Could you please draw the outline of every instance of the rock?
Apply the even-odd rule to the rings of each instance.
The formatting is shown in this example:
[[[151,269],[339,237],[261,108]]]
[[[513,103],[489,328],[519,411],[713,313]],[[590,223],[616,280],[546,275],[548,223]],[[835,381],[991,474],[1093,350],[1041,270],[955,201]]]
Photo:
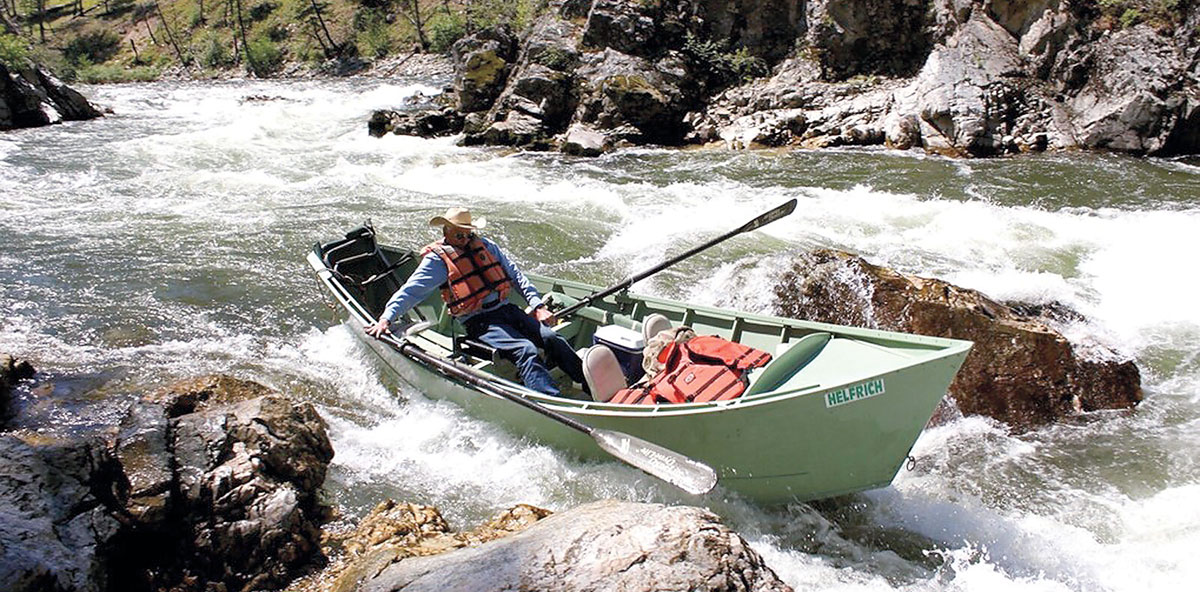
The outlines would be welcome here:
[[[578,27],[557,17],[552,13],[547,13],[538,19],[532,27],[511,75],[486,117],[466,124],[463,144],[495,144],[517,146],[536,149],[547,149],[553,144],[552,138],[566,128],[575,107],[575,98],[572,91],[575,79],[572,73],[579,63],[579,54],[575,47],[579,32]]]
[[[372,569],[356,571],[362,579],[349,578],[333,590],[405,590],[411,592],[446,589],[447,583],[464,590],[538,590],[542,592],[577,590],[700,590],[791,591],[741,537],[724,526],[714,514],[701,508],[606,501],[591,503],[541,519],[516,534],[453,552],[423,557],[400,553],[369,555],[363,559]]]
[[[333,452],[322,421],[310,404],[294,405],[280,397],[272,395],[183,415],[172,421],[177,484],[182,516],[186,516],[188,542],[194,554],[187,571],[209,582],[219,582],[232,589],[276,588],[290,580],[299,568],[310,562],[319,545],[319,526],[323,514],[316,493],[322,483]]]
[[[271,389],[255,382],[244,380],[221,374],[215,374],[180,380],[151,393],[146,397],[147,401],[164,404],[168,415],[173,418],[196,411],[204,405],[237,402],[268,395],[275,393]]]
[[[988,156],[1003,152],[1002,137],[1012,130],[1013,107],[1024,102],[1022,91],[1010,81],[1024,76],[1015,38],[1001,27],[988,19],[973,18],[960,28],[950,40],[934,49],[921,71],[910,87],[896,94],[896,111],[902,114],[917,114],[924,146],[931,151],[954,155]],[[892,137],[887,140],[895,145],[905,143],[902,138]]]
[[[806,8],[809,27],[804,39],[810,51],[815,54],[828,78],[843,79],[859,74],[894,75],[910,75],[919,69],[929,52],[931,42],[925,27],[927,8],[926,3],[907,0],[826,0],[808,3]]]
[[[608,48],[627,54],[651,57],[661,49],[653,14],[643,12],[656,7],[650,3],[638,3],[619,0],[594,0],[588,15],[582,38],[583,46],[602,50]]]
[[[12,416],[11,401],[11,389],[21,380],[32,378],[36,371],[28,361],[18,359],[9,354],[0,354],[0,428],[4,425]]]
[[[519,505],[504,512],[487,523],[471,531],[455,533],[436,508],[387,500],[379,504],[359,522],[354,531],[342,536],[330,537],[334,547],[340,547],[339,560],[312,579],[305,589],[343,591],[358,590],[361,583],[392,563],[408,558],[434,555],[473,545],[478,545],[507,536],[520,531],[551,513],[547,510],[525,505]]]
[[[796,40],[802,37],[810,21],[805,13],[805,4],[796,0],[741,0],[737,2],[729,2],[725,0],[702,0],[689,3],[695,5],[684,10],[685,14],[695,13],[694,19],[701,25],[696,33],[703,39],[722,39],[737,40],[738,46],[753,50],[754,54],[773,62],[784,58],[797,45]]]
[[[584,124],[576,124],[569,128],[560,146],[561,151],[568,154],[591,157],[598,156],[611,149],[612,145],[607,136]]]
[[[114,446],[114,453],[123,470],[127,483],[127,491],[125,495],[125,509],[132,521],[134,527],[154,531],[160,530],[170,518],[174,507],[175,471],[168,412],[162,404],[139,401],[134,403],[122,418]]]
[[[631,141],[668,144],[680,143],[686,130],[683,117],[698,105],[699,99],[695,78],[684,56],[673,52],[654,62],[608,49],[603,52],[586,55],[578,72],[581,100],[574,121],[612,132],[609,136]]]
[[[381,137],[388,133],[429,138],[445,136],[460,133],[464,125],[464,117],[454,109],[443,107],[444,108],[403,111],[383,110],[374,111],[368,123],[368,133],[374,137]]]
[[[1076,135],[1081,146],[1144,154],[1194,153],[1200,150],[1196,128],[1200,121],[1200,96],[1195,79],[1187,74],[1188,64],[1164,38],[1147,25],[1119,31],[1098,41],[1080,58],[1091,65],[1089,79],[1068,104],[1075,115]]]
[[[490,108],[504,86],[517,50],[516,40],[506,27],[494,27],[459,40],[452,46],[451,51],[455,66],[454,89],[458,99],[457,109],[463,113],[484,111]]]
[[[41,66],[31,64],[25,68],[13,70],[0,63],[0,130],[41,126],[69,121],[99,118],[102,114],[79,93],[63,84]]]
[[[116,543],[121,524],[108,508],[120,481],[120,470],[102,443],[95,441],[63,442],[41,442],[12,435],[0,435],[0,581],[9,592],[40,592],[46,590],[102,592],[110,589],[108,555]]]
[[[1133,407],[1141,400],[1140,373],[1132,361],[1120,361],[1115,353],[1085,357],[1059,333],[1038,320],[1024,315],[973,290],[962,289],[938,280],[909,276],[871,264],[852,254],[822,249],[800,257],[776,289],[781,314],[795,318],[970,340],[975,344],[948,391],[963,413],[986,415],[1020,428],[1038,425],[1082,411]]]

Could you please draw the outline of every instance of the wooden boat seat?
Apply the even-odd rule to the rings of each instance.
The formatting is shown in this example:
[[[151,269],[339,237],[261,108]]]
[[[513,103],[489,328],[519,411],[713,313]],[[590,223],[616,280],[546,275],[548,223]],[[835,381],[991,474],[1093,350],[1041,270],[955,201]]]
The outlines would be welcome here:
[[[810,363],[821,353],[832,337],[831,333],[823,332],[818,332],[804,336],[784,352],[776,357],[756,375],[743,396],[748,396],[777,390],[794,375]]]
[[[600,402],[609,402],[618,390],[628,386],[622,369],[613,351],[605,345],[597,344],[587,349],[582,357],[584,375],[593,399]]]

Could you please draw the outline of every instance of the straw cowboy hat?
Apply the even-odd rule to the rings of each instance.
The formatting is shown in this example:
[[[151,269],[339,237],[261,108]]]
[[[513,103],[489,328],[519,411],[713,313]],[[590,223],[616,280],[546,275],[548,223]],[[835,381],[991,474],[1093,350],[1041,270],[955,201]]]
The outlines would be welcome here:
[[[481,217],[473,221],[471,213],[468,208],[456,207],[451,207],[443,215],[432,218],[429,223],[430,226],[451,226],[472,230],[483,229],[486,225],[486,219]]]

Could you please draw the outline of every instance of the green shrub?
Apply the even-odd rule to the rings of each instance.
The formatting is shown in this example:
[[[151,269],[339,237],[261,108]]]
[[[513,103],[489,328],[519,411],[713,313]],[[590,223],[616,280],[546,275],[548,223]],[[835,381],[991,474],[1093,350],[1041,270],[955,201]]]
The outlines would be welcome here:
[[[750,53],[746,47],[731,52],[727,50],[727,41],[710,40],[702,40],[688,32],[685,38],[683,52],[691,56],[694,63],[706,69],[709,76],[719,83],[742,82],[753,78],[765,76],[769,73],[769,67],[765,60]]]
[[[6,34],[0,34],[0,63],[10,68],[16,68],[23,67],[27,62],[29,54],[28,49],[24,41],[16,35]]]
[[[439,12],[429,21],[430,50],[439,53],[447,53],[453,44],[466,35],[466,28],[464,19],[458,14],[449,15],[443,12]]]
[[[160,73],[159,68],[151,66],[144,66],[129,68],[121,64],[114,63],[110,64],[83,64],[75,70],[75,81],[91,84],[121,82],[144,82],[156,80]]]
[[[246,48],[249,55],[249,66],[256,76],[267,76],[278,71],[283,63],[283,51],[268,36],[260,35],[250,40]]]
[[[1144,20],[1142,13],[1138,10],[1130,7],[1121,14],[1119,21],[1122,28],[1128,28],[1138,24]]]
[[[193,47],[193,54],[198,56],[200,65],[211,68],[221,68],[231,66],[234,62],[234,57],[231,52],[229,43],[217,31],[211,30],[201,35]]]
[[[393,42],[390,29],[386,21],[381,18],[372,18],[363,23],[363,28],[356,37],[356,45],[363,56],[369,58],[376,58],[388,55],[393,50]]]
[[[110,29],[98,27],[85,30],[70,40],[63,49],[64,54],[67,60],[75,64],[80,64],[86,61],[93,64],[105,62],[117,54],[121,41],[118,35]]]
[[[281,4],[270,1],[265,1],[250,7],[248,11],[250,19],[255,22],[261,21],[265,19],[278,8]]]

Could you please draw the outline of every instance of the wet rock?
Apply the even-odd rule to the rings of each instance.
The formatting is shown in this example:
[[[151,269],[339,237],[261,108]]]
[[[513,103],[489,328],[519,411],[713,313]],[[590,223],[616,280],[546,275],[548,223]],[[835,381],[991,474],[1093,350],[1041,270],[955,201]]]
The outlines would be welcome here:
[[[10,434],[0,436],[0,582],[11,592],[40,592],[46,590],[101,592],[109,589],[109,556],[122,525],[110,510],[114,493],[121,481],[119,469],[104,445],[97,441],[60,442],[40,440],[31,436],[26,439]]]
[[[16,358],[9,354],[0,354],[0,428],[4,425],[12,416],[11,403],[11,390],[19,381],[33,377],[35,370],[31,364],[27,361]]]
[[[464,117],[452,108],[441,108],[410,111],[376,110],[368,122],[368,133],[374,137],[381,137],[389,133],[430,138],[457,134],[463,130]]]
[[[407,558],[434,555],[498,539],[520,531],[552,513],[547,510],[521,504],[510,509],[472,531],[454,532],[436,508],[387,500],[378,505],[360,521],[354,530],[343,535],[330,537],[330,554],[338,554],[339,560],[300,586],[307,590],[351,591],[360,589],[363,582],[373,577],[383,568]]]
[[[181,380],[161,388],[147,395],[146,400],[164,405],[167,413],[172,418],[193,412],[204,405],[237,402],[273,394],[272,390],[264,385],[222,374],[215,374]]]
[[[740,536],[726,528],[713,513],[699,508],[607,501],[592,503],[537,520],[519,533],[448,553],[426,556],[389,549],[367,554],[361,560],[369,569],[347,571],[336,590],[444,590],[449,581],[462,589],[563,591],[596,589],[627,590],[704,590],[791,591]],[[538,517],[527,511],[517,523],[523,526]],[[446,534],[424,539],[426,546],[446,539]]]
[[[300,567],[310,562],[319,547],[319,527],[324,513],[316,496],[333,453],[323,422],[310,405],[295,405],[278,396],[267,396],[182,415],[172,422],[178,498],[193,554],[186,571],[210,582],[219,582],[231,589],[277,588],[288,581]]]
[[[11,69],[0,63],[0,131],[17,128],[36,127],[69,121],[90,119],[102,116],[101,112],[89,103],[81,94],[65,85],[42,67],[31,63],[27,68]]]
[[[1036,318],[1026,316],[973,290],[962,289],[938,280],[905,275],[867,262],[859,257],[839,251],[819,250],[800,257],[776,289],[781,314],[795,318],[971,340],[975,344],[948,391],[962,413],[986,415],[1020,428],[1036,425],[1084,411],[1132,407],[1141,400],[1140,374],[1136,365],[1110,352],[1084,354],[1063,336]]]

